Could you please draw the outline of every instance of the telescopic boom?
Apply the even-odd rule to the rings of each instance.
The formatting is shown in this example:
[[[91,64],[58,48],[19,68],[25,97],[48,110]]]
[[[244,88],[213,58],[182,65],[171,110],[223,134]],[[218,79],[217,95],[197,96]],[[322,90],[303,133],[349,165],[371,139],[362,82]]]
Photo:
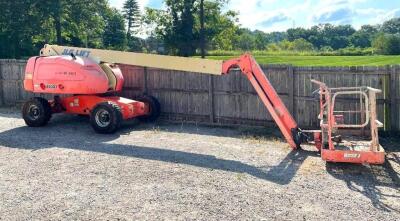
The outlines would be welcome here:
[[[238,58],[226,61],[220,61],[204,59],[148,54],[95,49],[82,48],[53,45],[47,45],[39,52],[43,56],[66,55],[72,55],[91,58],[98,61],[147,67],[200,73],[206,74],[219,75],[228,74],[232,68],[239,68],[242,72],[249,80],[269,112],[281,131],[285,138],[292,148],[297,148],[304,141],[305,137],[298,127],[296,122],[275,90],[256,61],[250,54],[245,54]]]

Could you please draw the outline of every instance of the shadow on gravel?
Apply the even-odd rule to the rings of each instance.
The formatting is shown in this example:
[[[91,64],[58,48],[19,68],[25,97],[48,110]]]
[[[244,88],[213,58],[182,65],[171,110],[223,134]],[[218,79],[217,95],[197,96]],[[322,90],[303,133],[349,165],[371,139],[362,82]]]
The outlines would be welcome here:
[[[400,201],[400,176],[393,167],[395,164],[400,165],[400,159],[399,155],[400,149],[400,139],[393,136],[380,136],[380,142],[387,154],[385,163],[382,165],[364,165],[332,163],[327,163],[326,170],[330,174],[336,178],[344,181],[350,190],[360,193],[369,198],[374,207],[383,211],[391,211],[400,212],[399,210],[392,207],[386,201]],[[381,188],[391,188],[395,194],[383,194]]]
[[[315,152],[299,151],[291,151],[278,165],[262,167],[258,167],[238,161],[217,158],[213,155],[209,155],[186,152],[160,148],[106,143],[118,138],[122,134],[127,132],[126,128],[119,133],[112,135],[100,135],[93,132],[86,120],[78,117],[67,116],[62,118],[57,118],[51,121],[47,127],[37,128],[22,127],[16,128],[6,131],[0,133],[0,145],[6,147],[33,150],[37,150],[55,147],[109,154],[150,160],[154,160],[171,163],[176,163],[217,170],[248,174],[255,177],[283,185],[289,184],[304,161],[308,156],[317,154]],[[133,130],[128,132],[135,132]]]
[[[399,210],[392,207],[386,201],[400,201],[400,178],[389,161],[393,162],[392,159],[387,159],[384,165],[361,165],[337,163],[327,163],[326,166],[327,172],[336,178],[344,181],[349,189],[353,191],[358,192],[369,198],[374,207],[383,211],[391,211],[400,212]],[[391,188],[394,194],[383,194],[381,188]],[[389,155],[390,158],[393,155]],[[387,192],[387,189],[384,191]]]
[[[167,132],[180,133],[198,135],[203,135],[221,137],[228,137],[237,138],[238,136],[269,139],[275,140],[279,140],[283,142],[286,142],[282,136],[279,128],[274,127],[248,126],[217,126],[205,125],[193,123],[188,123],[184,122],[180,123],[172,122],[163,122],[157,122],[157,124],[140,124],[135,126],[134,129],[136,131],[140,131],[152,129],[156,129],[160,131]],[[133,126],[134,122],[125,122],[122,128],[121,127],[122,131],[132,131]]]

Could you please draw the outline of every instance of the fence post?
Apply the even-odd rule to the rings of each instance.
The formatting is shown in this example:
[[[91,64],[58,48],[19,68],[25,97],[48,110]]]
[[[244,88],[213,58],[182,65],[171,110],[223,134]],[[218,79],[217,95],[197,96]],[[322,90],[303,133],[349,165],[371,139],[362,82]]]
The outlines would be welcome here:
[[[215,111],[214,104],[215,106],[214,99],[214,79],[212,75],[209,75],[208,80],[209,78],[209,98],[210,116],[210,123],[213,124],[215,123]]]
[[[288,79],[288,109],[291,114],[295,117],[294,114],[294,74],[293,67],[294,66],[290,65],[287,67]]]
[[[143,94],[147,95],[148,93],[148,69],[147,67],[143,67],[144,72],[142,73],[144,73],[143,76]]]
[[[392,65],[390,71],[390,79],[389,83],[390,87],[389,89],[390,91],[389,95],[390,103],[390,111],[389,115],[390,123],[389,129],[392,131],[397,130],[398,128],[398,119],[397,112],[398,114],[397,105],[397,101],[396,96],[398,88],[397,76],[397,72],[396,67],[398,66]]]

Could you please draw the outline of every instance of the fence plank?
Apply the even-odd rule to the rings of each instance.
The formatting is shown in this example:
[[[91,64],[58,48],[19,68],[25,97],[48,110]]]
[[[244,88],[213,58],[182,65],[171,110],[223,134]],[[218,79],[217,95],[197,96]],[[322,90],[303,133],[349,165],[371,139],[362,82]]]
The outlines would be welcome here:
[[[209,101],[209,107],[210,119],[210,123],[214,123],[215,121],[215,109],[214,104],[215,106],[214,99],[214,79],[212,75],[211,75],[207,78],[209,78],[209,93],[208,97]]]
[[[390,122],[390,129],[393,130],[398,130],[399,128],[398,121],[399,123],[398,116],[398,109],[396,96],[398,93],[397,91],[399,90],[398,85],[398,79],[397,75],[396,66],[392,66],[390,73],[390,83],[389,81],[390,87],[389,91],[390,107],[390,112],[389,117],[391,118]]]
[[[293,66],[289,65],[288,68],[287,72],[288,74],[288,86],[287,84],[289,98],[288,99],[288,109],[291,114],[294,115],[294,75]]]

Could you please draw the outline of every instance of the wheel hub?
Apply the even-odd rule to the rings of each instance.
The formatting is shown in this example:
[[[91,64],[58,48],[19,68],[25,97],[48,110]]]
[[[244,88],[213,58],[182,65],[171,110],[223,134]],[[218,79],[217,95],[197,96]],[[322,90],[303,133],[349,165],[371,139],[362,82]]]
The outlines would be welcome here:
[[[37,120],[40,116],[40,110],[38,106],[34,105],[30,105],[29,108],[29,117],[33,120]]]
[[[106,110],[100,110],[96,113],[95,118],[95,120],[98,126],[99,125],[101,127],[107,127],[111,122],[110,113]]]

